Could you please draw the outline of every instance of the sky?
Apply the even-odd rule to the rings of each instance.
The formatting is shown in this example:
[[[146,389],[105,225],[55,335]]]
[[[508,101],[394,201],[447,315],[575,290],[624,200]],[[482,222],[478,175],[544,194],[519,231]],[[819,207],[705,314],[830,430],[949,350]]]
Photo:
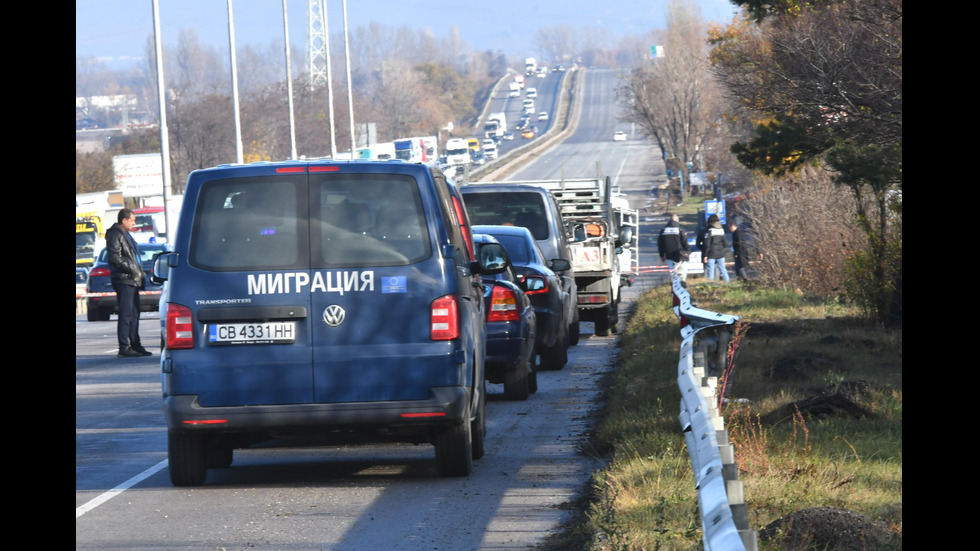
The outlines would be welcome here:
[[[474,1],[390,0],[347,0],[347,21],[349,31],[373,22],[394,28],[408,26],[417,30],[428,28],[436,38],[448,38],[452,25],[457,26],[463,39],[476,51],[493,50],[519,58],[535,56],[534,38],[539,28],[560,25],[576,28],[597,26],[605,29],[613,39],[618,34],[637,35],[656,28],[663,28],[668,0],[481,0]],[[146,42],[153,32],[153,0],[76,0],[76,55],[101,59],[112,69],[121,69],[136,63],[143,57]],[[180,31],[194,29],[203,45],[226,49],[229,45],[228,0],[158,0],[160,33],[164,47],[175,47]],[[284,37],[283,0],[232,0],[236,50],[245,45],[264,47]],[[289,40],[295,47],[306,45],[308,0],[285,0],[286,14],[289,24]],[[695,0],[705,20],[724,22],[730,20],[736,8],[727,0]],[[326,0],[328,27],[332,35],[344,31],[343,0]]]

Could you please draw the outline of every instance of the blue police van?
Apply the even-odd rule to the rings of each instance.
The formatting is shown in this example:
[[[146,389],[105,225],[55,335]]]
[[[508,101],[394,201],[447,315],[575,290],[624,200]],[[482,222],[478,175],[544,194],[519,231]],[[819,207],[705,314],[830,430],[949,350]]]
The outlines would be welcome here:
[[[438,471],[445,476],[466,476],[483,452],[486,427],[484,386],[485,322],[481,276],[505,270],[504,252],[484,248],[476,259],[465,205],[457,187],[436,168],[402,161],[349,161],[274,162],[221,166],[192,172],[187,183],[173,252],[157,258],[153,277],[167,281],[166,346],[161,357],[164,408],[167,422],[170,479],[175,486],[203,485],[208,469],[230,467],[236,450],[263,443],[322,438],[325,442],[400,441],[434,444]]]

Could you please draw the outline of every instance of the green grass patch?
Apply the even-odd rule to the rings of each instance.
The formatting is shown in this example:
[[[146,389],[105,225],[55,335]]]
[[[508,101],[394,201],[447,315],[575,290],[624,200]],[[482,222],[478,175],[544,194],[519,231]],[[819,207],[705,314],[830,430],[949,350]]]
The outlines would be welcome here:
[[[689,281],[689,291],[700,309],[741,316],[744,331],[729,380],[724,385],[729,402],[722,409],[744,488],[751,529],[758,530],[793,511],[822,506],[845,508],[886,522],[901,533],[902,471],[902,331],[887,331],[861,323],[858,311],[845,305],[809,299],[796,293],[757,288],[741,283],[725,284]],[[694,479],[678,417],[680,400],[676,380],[681,340],[679,324],[671,309],[672,299],[668,286],[649,291],[636,303],[634,314],[622,333],[617,367],[606,383],[606,404],[590,445],[607,459],[606,466],[595,474],[585,514],[557,545],[567,549],[609,550],[700,549],[702,540]],[[762,549],[777,549],[776,545],[761,543]]]

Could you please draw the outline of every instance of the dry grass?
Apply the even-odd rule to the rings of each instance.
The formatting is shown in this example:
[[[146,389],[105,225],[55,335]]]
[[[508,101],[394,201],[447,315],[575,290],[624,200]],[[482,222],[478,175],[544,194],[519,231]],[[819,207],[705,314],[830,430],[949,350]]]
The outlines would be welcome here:
[[[868,327],[857,320],[856,311],[843,305],[808,300],[798,294],[756,289],[740,284],[691,283],[689,290],[700,308],[743,316],[743,334],[727,379],[721,382],[730,400],[721,409],[733,444],[749,511],[750,527],[757,531],[795,511],[823,506],[851,510],[901,531],[902,473],[902,434],[901,333]],[[552,544],[552,548],[600,550],[701,549],[701,533],[693,476],[678,419],[679,403],[676,375],[680,339],[678,322],[670,309],[670,290],[663,288],[651,291],[636,304],[635,314],[622,335],[618,369],[610,376],[603,418],[597,424],[592,446],[607,458],[607,467],[596,473],[583,517]],[[780,549],[777,542],[760,542],[763,549]]]

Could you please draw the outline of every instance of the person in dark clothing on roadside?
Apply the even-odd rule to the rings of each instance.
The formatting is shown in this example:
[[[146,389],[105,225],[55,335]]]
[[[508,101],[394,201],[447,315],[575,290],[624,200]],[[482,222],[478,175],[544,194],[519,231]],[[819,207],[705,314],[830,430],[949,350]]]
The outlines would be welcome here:
[[[749,247],[743,231],[739,227],[736,219],[733,218],[729,225],[732,237],[732,245],[734,260],[734,268],[736,276],[739,280],[748,280],[747,268],[749,260]],[[758,257],[761,258],[761,253],[757,253]]]
[[[658,248],[661,261],[667,263],[668,269],[678,277],[682,283],[686,282],[687,270],[687,261],[690,255],[690,248],[684,231],[679,224],[679,218],[677,214],[671,214],[668,224],[661,229],[658,239]]]
[[[725,258],[727,247],[727,242],[724,229],[721,224],[719,218],[715,213],[708,218],[706,227],[698,237],[697,244],[702,253],[702,261],[705,265],[705,277],[713,282],[716,268],[724,282],[730,281],[725,264]]]
[[[110,265],[112,286],[116,293],[118,308],[118,319],[117,332],[119,348],[118,357],[139,357],[153,355],[142,347],[139,332],[140,300],[139,291],[145,287],[145,278],[138,246],[130,232],[135,225],[136,217],[131,209],[122,209],[118,215],[118,222],[112,225],[106,233],[107,260]]]

